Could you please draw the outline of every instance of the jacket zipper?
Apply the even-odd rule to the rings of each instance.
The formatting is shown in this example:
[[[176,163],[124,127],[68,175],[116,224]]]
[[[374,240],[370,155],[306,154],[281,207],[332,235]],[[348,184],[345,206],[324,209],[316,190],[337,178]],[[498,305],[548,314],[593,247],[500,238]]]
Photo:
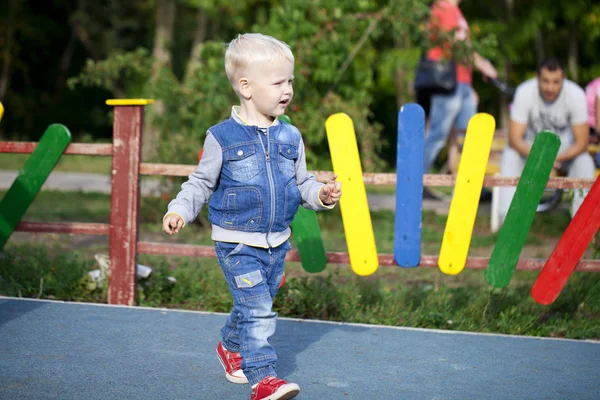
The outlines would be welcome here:
[[[266,164],[268,175],[270,189],[271,199],[271,216],[268,230],[266,234],[266,240],[270,250],[271,246],[272,247],[269,241],[269,234],[272,228],[274,220],[274,216],[275,212],[274,208],[275,206],[275,196],[274,185],[271,168],[270,161],[270,147],[269,128],[267,128],[266,139],[267,143],[267,147],[265,148],[262,138],[260,136],[262,133],[258,128],[257,131],[259,135],[259,139],[264,152],[266,156]]]

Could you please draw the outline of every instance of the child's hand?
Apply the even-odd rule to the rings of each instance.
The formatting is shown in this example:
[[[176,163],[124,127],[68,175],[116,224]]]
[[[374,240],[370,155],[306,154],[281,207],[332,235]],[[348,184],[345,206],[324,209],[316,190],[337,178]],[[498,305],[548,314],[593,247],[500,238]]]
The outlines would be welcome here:
[[[322,188],[319,193],[319,197],[323,204],[330,205],[335,203],[339,201],[342,193],[341,190],[342,183],[336,181],[337,176],[335,173],[329,180]]]
[[[164,219],[162,228],[164,232],[170,235],[174,233],[178,233],[182,226],[183,226],[184,222],[178,215],[174,214],[168,214]]]

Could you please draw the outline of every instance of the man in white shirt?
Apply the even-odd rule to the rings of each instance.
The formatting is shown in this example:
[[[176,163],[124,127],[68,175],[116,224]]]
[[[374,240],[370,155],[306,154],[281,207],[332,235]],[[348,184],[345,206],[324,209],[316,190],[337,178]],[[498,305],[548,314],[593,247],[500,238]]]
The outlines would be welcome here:
[[[520,176],[535,136],[541,130],[549,130],[560,136],[561,146],[553,169],[569,177],[586,178],[594,178],[594,162],[587,150],[589,139],[588,118],[585,91],[575,83],[565,78],[564,68],[558,60],[551,58],[543,61],[538,67],[537,76],[523,83],[517,88],[511,110],[511,118],[509,130],[509,142],[502,155],[501,168],[501,176]],[[502,187],[500,191],[499,204],[500,221],[503,222],[515,192],[516,187]],[[571,211],[571,217],[575,214],[589,190],[575,190]]]

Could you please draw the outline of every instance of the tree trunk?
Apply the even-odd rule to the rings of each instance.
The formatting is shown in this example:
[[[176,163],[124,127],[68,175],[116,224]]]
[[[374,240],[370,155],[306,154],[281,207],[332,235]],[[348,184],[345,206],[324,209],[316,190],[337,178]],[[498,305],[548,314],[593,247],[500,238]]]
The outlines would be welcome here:
[[[96,47],[96,45],[90,36],[85,26],[85,22],[81,20],[81,16],[86,12],[85,9],[87,5],[87,0],[79,0],[77,6],[77,11],[70,21],[72,27],[77,37],[86,49],[87,51],[94,60],[98,60],[102,58],[101,53]]]
[[[176,0],[158,0],[158,4],[156,12],[156,23],[153,54],[153,62],[151,80],[154,86],[163,69],[171,67],[171,50],[173,39],[174,26],[176,10]],[[158,146],[159,130],[155,125],[156,119],[164,115],[165,109],[165,103],[160,99],[154,99],[156,100],[153,106],[149,108],[149,114],[148,123],[145,128],[142,149],[142,155],[143,159],[148,159],[156,155],[156,147]]]
[[[542,32],[538,30],[536,33],[535,42],[536,60],[538,64],[545,58],[544,38]]]
[[[74,29],[72,28],[68,43],[63,53],[61,58],[59,70],[59,74],[56,81],[56,89],[55,98],[59,98],[66,85],[68,70],[71,63],[74,50],[75,41],[77,37]]]
[[[3,60],[4,63],[0,77],[0,100],[4,99],[4,97],[8,89],[10,80],[10,71],[12,54],[11,54],[14,32],[15,28],[14,24],[16,13],[17,6],[18,6],[16,1],[11,1],[9,5],[9,19],[8,17],[9,24],[7,28],[6,34],[4,51]]]
[[[207,35],[208,21],[207,14],[203,10],[199,9],[197,12],[197,22],[196,29],[188,63],[186,69],[184,82],[188,82],[201,65],[201,55],[205,39]]]
[[[570,78],[574,81],[578,81],[578,43],[577,30],[572,26],[569,30],[568,47],[568,67]]]
[[[405,92],[406,87],[405,76],[405,70],[401,67],[397,67],[394,72],[394,82],[396,91],[396,95],[397,111],[406,103]],[[404,47],[400,40],[397,39],[394,44],[395,49],[400,49]]]
[[[98,61],[105,57],[101,42],[90,36],[88,29],[87,24],[91,17],[89,12],[86,9],[88,4],[87,0],[79,0],[77,3],[77,10],[70,19],[72,31],[72,35],[80,41],[90,56],[94,61]],[[61,60],[61,72],[67,73],[68,65],[71,59],[74,44],[70,41]],[[111,90],[113,97],[118,99],[127,97],[124,91],[119,85],[116,80]],[[64,86],[64,82],[58,84]]]
[[[171,62],[171,49],[173,38],[174,22],[175,18],[176,6],[175,0],[159,0],[158,3],[156,18],[156,27],[153,54],[154,61],[153,70],[153,78],[156,79],[160,68],[166,66],[170,66]]]
[[[329,93],[333,92],[335,87],[339,81],[342,77],[344,73],[358,53],[362,47],[366,42],[372,32],[374,31],[383,15],[385,15],[386,10],[385,8],[375,15],[375,18],[370,21],[369,25],[363,34],[354,46],[339,69],[337,75],[335,79],[331,84],[327,93],[324,98],[327,98]]]
[[[509,103],[513,100],[503,93],[500,96],[500,129],[507,130],[509,125],[510,120],[510,116],[508,108]],[[514,0],[505,0],[506,11],[504,21],[503,21],[505,26],[512,26],[514,18]],[[509,78],[512,71],[512,64],[509,58],[505,58],[504,63],[504,73],[503,78],[507,83]]]
[[[405,82],[405,70],[401,67],[397,67],[394,72],[394,82],[396,90],[396,101],[398,111],[406,102],[405,93],[406,87]]]

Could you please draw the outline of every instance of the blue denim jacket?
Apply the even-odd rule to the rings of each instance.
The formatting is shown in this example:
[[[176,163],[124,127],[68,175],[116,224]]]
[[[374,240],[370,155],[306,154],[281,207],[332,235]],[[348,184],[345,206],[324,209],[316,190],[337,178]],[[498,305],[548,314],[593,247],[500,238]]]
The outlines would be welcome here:
[[[212,240],[241,243],[259,247],[275,247],[287,240],[291,233],[289,227],[300,205],[313,210],[329,209],[333,207],[324,205],[319,198],[319,192],[323,184],[316,181],[315,177],[307,172],[303,143],[299,130],[292,125],[277,121],[267,129],[245,124],[233,108],[232,117],[210,128],[205,141],[203,156],[198,168],[182,186],[182,190],[169,205],[167,214],[175,213],[181,216],[186,224],[191,222],[208,201],[209,219],[212,225]]]
[[[209,129],[221,147],[223,156],[220,182],[209,203],[209,222],[222,228],[242,231],[267,233],[271,231],[280,232],[289,227],[301,201],[301,195],[296,183],[294,163],[298,158],[300,135],[297,129],[290,125],[282,123],[267,128],[266,136],[257,127],[241,125],[231,118]]]

